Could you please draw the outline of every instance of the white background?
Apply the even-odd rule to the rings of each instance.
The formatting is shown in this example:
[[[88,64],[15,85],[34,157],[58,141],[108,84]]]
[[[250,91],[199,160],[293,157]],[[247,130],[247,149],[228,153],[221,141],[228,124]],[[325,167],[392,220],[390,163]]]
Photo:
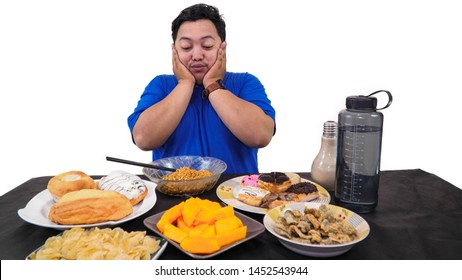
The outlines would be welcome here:
[[[277,132],[270,145],[260,151],[260,172],[283,171],[309,172],[312,161],[319,151],[323,121],[337,119],[337,113],[343,108],[348,95],[368,94],[379,89],[391,90],[395,101],[384,113],[384,130],[382,156],[382,170],[419,168],[435,174],[461,188],[460,164],[456,163],[462,156],[460,145],[460,106],[456,97],[460,94],[462,73],[461,10],[455,1],[440,0],[436,1],[302,1],[260,1],[215,1],[206,2],[218,6],[227,23],[227,42],[228,71],[249,72],[260,78],[277,112]],[[75,169],[94,175],[104,175],[116,168],[140,174],[141,168],[106,161],[106,156],[149,162],[152,153],[141,151],[132,143],[127,121],[146,85],[156,74],[171,73],[171,22],[181,10],[198,1],[0,1],[0,114],[1,120],[0,155],[1,171],[0,195],[33,177],[52,175]]]

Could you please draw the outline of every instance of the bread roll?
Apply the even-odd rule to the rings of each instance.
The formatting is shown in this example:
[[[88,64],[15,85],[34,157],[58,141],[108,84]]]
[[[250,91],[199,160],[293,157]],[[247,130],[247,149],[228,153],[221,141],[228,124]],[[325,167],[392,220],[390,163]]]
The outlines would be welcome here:
[[[85,173],[81,171],[68,171],[55,176],[49,180],[47,188],[54,198],[57,200],[67,193],[83,189],[97,189],[97,183],[89,176]]]
[[[119,220],[131,214],[133,210],[132,205],[126,197],[118,192],[93,189],[85,189],[79,191],[69,192],[59,199],[51,208],[48,217],[51,221],[59,224],[68,225],[89,224],[102,222]]]

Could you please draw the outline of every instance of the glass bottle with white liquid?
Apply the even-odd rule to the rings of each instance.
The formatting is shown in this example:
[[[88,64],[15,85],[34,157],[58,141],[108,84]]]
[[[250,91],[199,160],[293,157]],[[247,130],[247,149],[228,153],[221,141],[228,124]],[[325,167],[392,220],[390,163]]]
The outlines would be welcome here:
[[[323,134],[321,140],[321,146],[319,151],[317,155],[313,161],[311,167],[311,176],[314,181],[319,184],[323,187],[328,191],[334,191],[335,181],[336,166],[337,144],[337,123],[334,121],[326,121],[323,125]]]
[[[378,202],[378,193],[380,173],[380,165],[382,138],[383,118],[383,114],[377,111],[386,108],[391,105],[392,100],[392,96],[390,92],[384,90],[380,90],[373,93],[368,96],[349,96],[346,100],[346,109],[339,112],[338,119],[338,135],[335,192],[335,200],[338,205],[349,209],[357,213],[365,213],[373,211],[376,207]],[[389,98],[388,104],[382,108],[377,109],[377,99],[371,96],[381,92],[386,92]]]

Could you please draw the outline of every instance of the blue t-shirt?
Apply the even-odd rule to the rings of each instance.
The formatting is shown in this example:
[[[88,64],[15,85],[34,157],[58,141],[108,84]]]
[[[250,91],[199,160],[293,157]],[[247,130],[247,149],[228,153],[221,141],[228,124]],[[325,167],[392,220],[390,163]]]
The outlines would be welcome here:
[[[152,156],[153,160],[167,157],[185,155],[193,155],[214,157],[225,161],[227,165],[226,173],[258,173],[258,162],[257,158],[258,148],[249,147],[236,138],[217,115],[209,100],[202,98],[203,86],[196,86],[194,90],[189,104],[179,124],[167,141],[160,147],[154,150]],[[227,72],[223,80],[224,87],[240,98],[257,105],[275,121],[275,111],[267,97],[264,87],[256,77],[248,73],[235,73]],[[154,78],[145,89],[134,111],[128,118],[128,125],[131,131],[142,112],[164,98],[174,89],[178,82],[174,75],[159,75]]]

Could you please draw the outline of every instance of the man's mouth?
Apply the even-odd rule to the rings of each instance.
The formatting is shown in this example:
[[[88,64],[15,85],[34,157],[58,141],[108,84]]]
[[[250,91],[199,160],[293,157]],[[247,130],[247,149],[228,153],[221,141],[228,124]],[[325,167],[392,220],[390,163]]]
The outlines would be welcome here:
[[[189,65],[191,66],[189,67],[192,72],[201,72],[205,70],[206,69],[206,65],[204,64],[191,64],[193,65]]]

